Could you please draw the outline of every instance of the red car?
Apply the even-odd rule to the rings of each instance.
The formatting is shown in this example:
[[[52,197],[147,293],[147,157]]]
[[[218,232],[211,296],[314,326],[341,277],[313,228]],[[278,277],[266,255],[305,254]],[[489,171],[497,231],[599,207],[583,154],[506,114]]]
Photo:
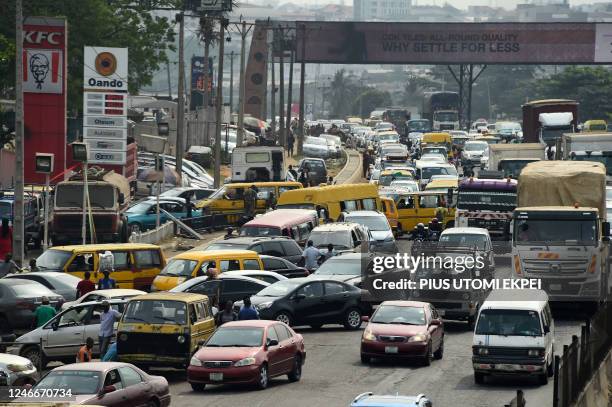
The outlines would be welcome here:
[[[434,307],[428,303],[413,301],[384,301],[377,309],[371,318],[363,317],[364,320],[369,322],[364,331],[361,342],[361,361],[366,364],[373,358],[379,357],[406,358],[420,358],[424,365],[428,366],[433,358],[439,359],[443,358],[444,342],[444,329],[442,321]]]
[[[199,349],[194,355],[187,370],[188,379],[194,391],[202,391],[207,384],[254,384],[260,389],[264,389],[268,386],[270,378],[287,374],[291,382],[300,380],[305,357],[304,341],[302,336],[283,323],[277,321],[258,320],[228,322],[217,329],[204,346]]]
[[[101,406],[118,407],[126,406],[143,407],[166,407],[170,405],[171,399],[168,382],[164,377],[149,375],[131,364],[119,362],[89,362],[65,365],[55,368],[40,380],[29,392],[36,396],[20,398],[17,402],[24,402],[29,401],[38,403],[42,401],[57,402],[67,402],[80,405],[93,404]]]

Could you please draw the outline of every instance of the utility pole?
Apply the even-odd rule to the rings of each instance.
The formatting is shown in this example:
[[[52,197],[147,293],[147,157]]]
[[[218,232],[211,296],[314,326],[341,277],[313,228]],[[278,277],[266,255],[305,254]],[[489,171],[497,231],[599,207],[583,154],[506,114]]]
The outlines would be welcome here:
[[[223,88],[223,72],[224,50],[224,32],[226,23],[227,23],[225,19],[221,19],[219,31],[219,49],[218,74],[216,104],[215,148],[215,157],[214,180],[214,184],[215,188],[219,188],[221,184],[220,176],[221,152],[221,137],[222,125],[221,127],[223,102],[222,92]]]
[[[247,27],[246,21],[242,21],[240,28],[241,42],[240,67],[239,86],[239,105],[238,126],[237,141],[236,145],[240,146],[242,143],[244,132],[244,119],[245,97],[245,62],[246,42],[246,38],[252,26]]]
[[[274,36],[276,31],[273,28],[273,38],[272,42],[270,46],[270,58],[269,58],[271,69],[271,115],[272,137],[276,141],[276,92],[275,69],[275,45]]]
[[[172,100],[172,86],[171,82],[170,65],[169,61],[166,62],[167,72],[168,90],[168,95],[171,102]]]
[[[23,216],[24,208],[24,140],[23,84],[23,21],[22,0],[16,0],[16,94],[15,117],[15,137],[16,159],[15,184],[14,216],[13,221],[13,258],[20,266],[24,266],[24,220]]]
[[[304,23],[301,26],[302,31],[301,46],[301,61],[300,84],[299,107],[299,117],[297,147],[297,155],[301,155],[302,153],[304,134],[304,124],[305,102],[305,45],[306,29]]]
[[[233,108],[234,104],[233,105],[234,85],[234,51],[231,51],[230,56],[230,86],[230,99],[229,97],[230,103],[230,112],[233,112]]]
[[[184,112],[185,114],[184,91],[184,13],[180,12],[177,16],[179,20],[179,66],[178,89],[178,104],[177,125],[176,148],[176,163],[175,168],[179,177],[182,177],[182,168],[184,137]]]
[[[289,77],[288,91],[287,102],[287,108],[286,127],[287,137],[289,134],[292,115],[292,95],[293,73],[294,51],[293,48],[290,50]]]
[[[279,137],[281,146],[285,147],[286,143],[285,131],[284,114],[284,108],[285,110],[284,101],[284,32],[283,28],[279,28],[280,35],[280,39],[279,41],[280,45],[279,49],[280,53],[279,58],[280,58],[279,63],[280,64],[279,71],[279,79],[280,83],[279,90],[280,94],[279,101],[279,131],[280,129]]]

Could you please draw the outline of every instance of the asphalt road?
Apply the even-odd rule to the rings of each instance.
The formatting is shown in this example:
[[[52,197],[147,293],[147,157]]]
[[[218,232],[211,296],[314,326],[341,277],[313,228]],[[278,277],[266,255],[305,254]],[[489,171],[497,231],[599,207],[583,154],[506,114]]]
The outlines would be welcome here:
[[[182,372],[157,372],[165,375],[171,383],[172,404],[186,407],[206,405],[211,407],[268,406],[348,406],[355,396],[368,390],[377,393],[414,395],[424,393],[432,400],[435,407],[468,406],[472,407],[491,406],[502,407],[514,397],[518,388],[524,390],[528,405],[539,406],[551,406],[553,391],[552,379],[547,386],[540,386],[535,379],[516,379],[512,378],[488,379],[485,385],[474,384],[471,356],[472,333],[464,323],[445,322],[446,335],[444,356],[442,360],[434,360],[430,367],[421,367],[414,363],[375,362],[370,365],[361,365],[359,352],[362,330],[348,332],[337,326],[326,326],[319,330],[309,328],[295,329],[304,336],[307,352],[306,361],[301,382],[289,383],[286,377],[273,379],[269,388],[263,391],[237,386],[207,386],[205,393],[193,393]],[[555,314],[555,347],[557,351],[570,342],[572,335],[579,334],[582,318]],[[499,256],[496,260],[496,277],[502,278],[510,275],[510,260],[508,256]],[[400,247],[404,251],[408,243],[401,240]]]

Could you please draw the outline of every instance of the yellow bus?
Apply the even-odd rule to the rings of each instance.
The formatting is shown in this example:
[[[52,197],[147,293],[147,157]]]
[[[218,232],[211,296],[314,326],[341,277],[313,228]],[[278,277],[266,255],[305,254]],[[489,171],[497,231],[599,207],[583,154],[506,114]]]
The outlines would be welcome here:
[[[96,272],[99,268],[99,255],[109,251],[114,255],[114,270],[109,277],[115,280],[118,288],[135,289],[148,291],[154,279],[166,265],[166,260],[160,247],[156,245],[137,243],[118,243],[116,244],[101,244],[58,246],[49,249],[39,256],[36,261],[38,268],[42,271],[50,271],[65,272],[82,279],[86,271],[90,272],[92,282],[97,283],[99,279],[103,277],[102,273]]]
[[[365,210],[382,210],[377,184],[362,184],[354,184],[332,185],[290,190],[282,193],[278,200],[277,205],[277,209],[287,208],[315,209],[320,214],[320,218],[336,221],[342,212],[346,211]]]
[[[419,192],[413,192],[394,196],[397,208],[400,233],[410,233],[418,223],[422,223],[426,225],[436,216],[436,210],[442,203],[446,202],[447,196],[447,192],[442,192],[421,191]],[[442,223],[445,228],[454,227],[455,208],[451,206]]]

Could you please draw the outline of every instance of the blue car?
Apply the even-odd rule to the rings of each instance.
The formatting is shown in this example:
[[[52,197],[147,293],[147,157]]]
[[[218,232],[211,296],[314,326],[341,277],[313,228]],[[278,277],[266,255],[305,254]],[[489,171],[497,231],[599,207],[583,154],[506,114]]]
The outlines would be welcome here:
[[[156,227],[156,198],[147,198],[134,204],[127,209],[125,213],[127,220],[130,233],[134,232],[139,233]],[[174,198],[160,197],[160,209],[163,209],[178,219],[186,218],[188,214],[186,202],[184,198]],[[160,223],[162,224],[171,219],[164,212],[160,211]],[[192,209],[191,216],[194,217],[199,216],[200,212],[199,210]]]
[[[359,395],[354,399],[350,406],[353,407],[433,407],[431,401],[422,394],[416,396],[384,395],[375,395],[371,392],[367,392]]]

